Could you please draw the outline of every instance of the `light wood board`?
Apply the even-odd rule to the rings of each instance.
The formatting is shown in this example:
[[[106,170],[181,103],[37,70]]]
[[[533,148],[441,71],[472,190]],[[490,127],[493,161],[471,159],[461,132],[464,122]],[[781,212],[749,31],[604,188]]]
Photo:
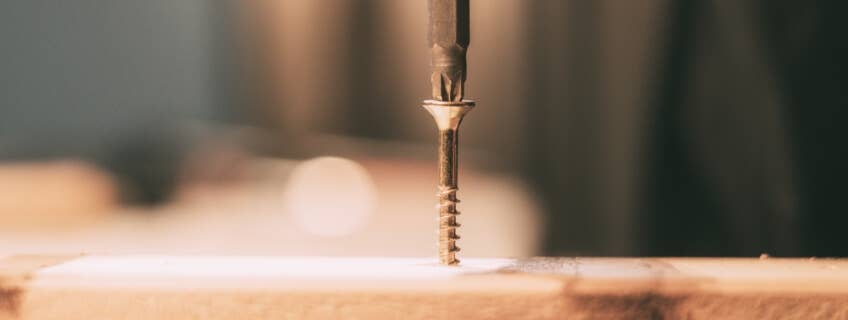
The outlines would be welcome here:
[[[598,258],[464,259],[461,267],[439,267],[433,259],[390,258],[205,257],[195,256],[11,256],[0,259],[0,319],[848,319],[848,260],[826,259]]]

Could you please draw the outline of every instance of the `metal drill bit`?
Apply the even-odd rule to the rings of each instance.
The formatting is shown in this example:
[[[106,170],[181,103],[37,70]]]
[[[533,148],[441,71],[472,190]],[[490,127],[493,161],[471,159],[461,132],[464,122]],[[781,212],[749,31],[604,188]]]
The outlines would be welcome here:
[[[459,250],[455,243],[459,237],[456,232],[457,227],[456,216],[460,214],[456,207],[459,201],[456,195],[458,188],[458,128],[465,114],[473,108],[475,103],[469,100],[463,100],[466,75],[466,51],[469,44],[469,0],[428,0],[429,16],[428,38],[431,51],[431,70],[432,100],[424,100],[423,105],[436,121],[439,133],[439,150],[438,154],[439,178],[438,192],[439,232],[439,262],[446,265],[455,265],[459,263],[456,254]]]

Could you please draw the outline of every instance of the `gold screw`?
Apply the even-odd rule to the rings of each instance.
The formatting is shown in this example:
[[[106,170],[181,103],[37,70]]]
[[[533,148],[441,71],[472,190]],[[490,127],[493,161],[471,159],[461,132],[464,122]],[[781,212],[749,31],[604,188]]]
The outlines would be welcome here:
[[[426,100],[422,106],[434,117],[439,133],[438,159],[439,175],[439,180],[437,196],[439,200],[438,208],[439,216],[439,259],[441,264],[448,265],[455,265],[459,263],[456,254],[460,249],[456,245],[456,241],[460,238],[455,229],[460,226],[456,221],[456,216],[461,213],[455,208],[459,200],[456,195],[458,188],[458,128],[464,116],[475,106],[475,102],[468,100],[453,102],[448,101]]]

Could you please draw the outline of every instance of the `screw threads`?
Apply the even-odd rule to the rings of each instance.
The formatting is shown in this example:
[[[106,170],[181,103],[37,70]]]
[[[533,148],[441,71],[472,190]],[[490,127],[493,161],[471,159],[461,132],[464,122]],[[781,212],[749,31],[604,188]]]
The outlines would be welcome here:
[[[456,228],[460,226],[455,217],[461,213],[456,208],[456,204],[460,201],[456,198],[457,188],[444,186],[439,186],[439,191],[437,195],[439,202],[438,208],[439,212],[439,255],[440,263],[448,265],[454,265],[460,262],[456,257],[456,252],[460,251],[460,247],[456,246],[456,240],[461,238],[456,232]]]

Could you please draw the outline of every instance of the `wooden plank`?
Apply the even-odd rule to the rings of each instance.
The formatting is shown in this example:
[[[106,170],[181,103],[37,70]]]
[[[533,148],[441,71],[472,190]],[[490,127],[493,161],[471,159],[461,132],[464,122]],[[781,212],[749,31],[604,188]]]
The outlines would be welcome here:
[[[848,259],[718,259],[696,258],[538,258],[522,260],[498,259],[463,259],[462,267],[442,267],[432,259],[251,257],[88,256],[84,257],[8,257],[0,260],[0,319],[449,319],[848,319]]]

